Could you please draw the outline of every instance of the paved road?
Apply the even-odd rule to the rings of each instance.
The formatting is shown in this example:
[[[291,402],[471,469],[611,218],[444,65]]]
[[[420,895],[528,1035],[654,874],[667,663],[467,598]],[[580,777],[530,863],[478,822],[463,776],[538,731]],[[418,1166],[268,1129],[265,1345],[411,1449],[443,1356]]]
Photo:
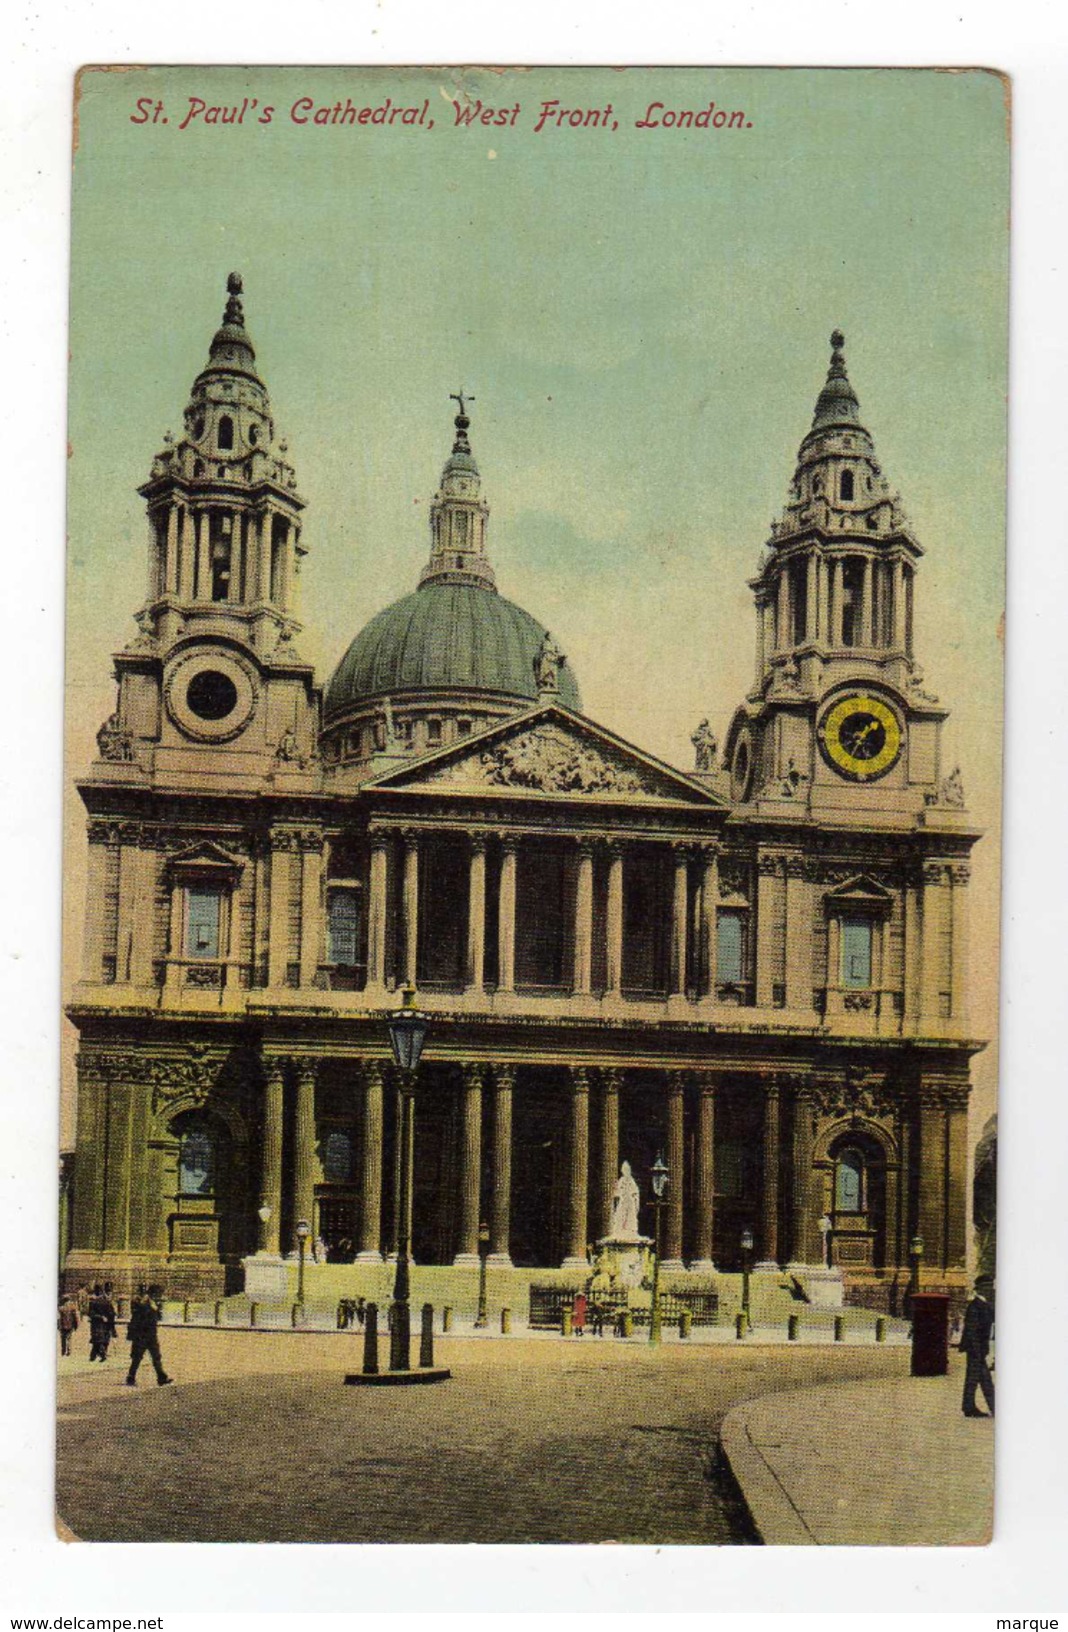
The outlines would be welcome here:
[[[346,1388],[341,1380],[353,1347],[331,1339],[167,1332],[167,1367],[180,1379],[205,1378],[162,1390],[146,1379],[136,1394],[119,1387],[120,1368],[105,1373],[71,1361],[60,1388],[58,1510],[69,1531],[86,1540],[399,1541],[724,1543],[754,1539],[717,1462],[718,1427],[726,1410],[745,1397],[826,1382],[903,1375],[908,1365],[904,1351],[865,1349],[784,1350],[663,1348],[604,1343],[443,1340],[437,1358],[455,1372],[444,1385],[399,1389]]]

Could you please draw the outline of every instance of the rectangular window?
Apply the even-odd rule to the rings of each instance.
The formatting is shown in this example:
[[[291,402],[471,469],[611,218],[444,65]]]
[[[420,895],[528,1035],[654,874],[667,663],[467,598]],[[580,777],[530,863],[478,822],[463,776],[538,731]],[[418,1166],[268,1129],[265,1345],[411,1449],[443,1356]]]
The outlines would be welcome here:
[[[221,911],[221,893],[217,888],[194,886],[187,891],[187,930],[186,953],[187,957],[206,958],[217,958],[219,954]]]
[[[355,966],[358,961],[359,921],[359,901],[357,891],[350,889],[336,889],[330,891],[328,897],[328,962],[344,966]]]
[[[719,984],[740,984],[744,978],[744,915],[734,911],[720,911],[717,916],[717,942],[716,979]]]
[[[427,726],[427,736],[428,744],[433,745],[441,744],[442,738],[442,721],[439,719],[429,719]]]
[[[843,987],[852,988],[867,988],[871,987],[872,965],[872,923],[866,919],[844,918],[841,927],[841,975]]]

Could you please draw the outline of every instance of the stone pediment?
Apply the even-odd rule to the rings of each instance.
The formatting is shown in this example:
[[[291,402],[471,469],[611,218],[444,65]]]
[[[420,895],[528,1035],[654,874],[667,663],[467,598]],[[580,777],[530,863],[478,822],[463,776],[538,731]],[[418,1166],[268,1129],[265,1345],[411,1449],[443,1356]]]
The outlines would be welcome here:
[[[850,878],[826,892],[825,900],[843,908],[851,906],[873,908],[890,908],[893,903],[893,894],[869,876],[861,874]]]
[[[706,788],[635,749],[612,734],[553,704],[502,724],[376,779],[374,785],[398,789],[537,795],[720,806],[723,802]]]
[[[171,856],[168,863],[169,870],[173,873],[191,872],[224,874],[235,874],[241,871],[244,865],[242,859],[231,854],[212,841],[205,840],[188,846]]]

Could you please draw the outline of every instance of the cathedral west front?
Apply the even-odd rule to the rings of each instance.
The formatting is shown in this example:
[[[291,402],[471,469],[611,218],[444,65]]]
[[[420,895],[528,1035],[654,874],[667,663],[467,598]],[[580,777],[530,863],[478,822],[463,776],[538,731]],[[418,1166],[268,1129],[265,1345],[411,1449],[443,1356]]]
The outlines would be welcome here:
[[[68,1009],[79,1034],[77,1132],[67,1281],[157,1282],[190,1300],[242,1292],[267,1265],[289,1275],[298,1221],[309,1223],[314,1274],[359,1293],[398,1249],[402,1140],[387,1020],[410,989],[430,1026],[414,1099],[411,1246],[421,1268],[476,1264],[481,1244],[500,1285],[526,1286],[532,1271],[585,1273],[591,1245],[607,1235],[622,1161],[642,1184],[658,1154],[671,1174],[661,1225],[662,1271],[677,1284],[708,1285],[739,1268],[748,1236],[759,1272],[807,1287],[833,1271],[847,1302],[896,1311],[911,1277],[957,1296],[964,1287],[970,1057],[967,954],[970,824],[959,770],[942,756],[946,711],[920,666],[913,629],[923,556],[866,428],[836,330],[827,374],[753,581],[753,677],[720,745],[705,721],[693,732],[694,766],[675,769],[585,715],[579,679],[557,638],[499,588],[488,544],[489,513],[463,395],[430,514],[429,556],[391,603],[359,631],[325,683],[300,656],[298,576],[314,569],[314,533],[245,321],[241,278],[230,275],[224,316],[183,414],[139,490],[147,509],[148,581],[133,640],[113,658],[118,695],[79,787],[88,820],[88,898],[81,976]]]

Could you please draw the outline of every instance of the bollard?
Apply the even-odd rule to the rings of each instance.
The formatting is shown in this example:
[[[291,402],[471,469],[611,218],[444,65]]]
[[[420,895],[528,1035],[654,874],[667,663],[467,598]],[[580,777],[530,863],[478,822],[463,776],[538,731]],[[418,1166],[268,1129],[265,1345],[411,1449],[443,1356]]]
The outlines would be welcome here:
[[[688,1308],[681,1311],[679,1319],[679,1335],[680,1339],[688,1339],[690,1335],[692,1323],[692,1313]]]
[[[378,1309],[376,1304],[372,1302],[365,1306],[363,1374],[375,1375],[379,1372],[378,1355]]]
[[[303,1324],[305,1311],[302,1303],[293,1303],[291,1311],[291,1324],[294,1329]]]
[[[249,1309],[249,1322],[250,1328],[254,1329],[259,1326],[261,1306],[257,1301],[251,1301]]]
[[[834,1318],[834,1342],[843,1342],[845,1335],[845,1317],[837,1314]]]
[[[886,1341],[887,1329],[887,1320],[885,1316],[880,1316],[876,1318],[875,1327],[875,1339],[876,1343],[883,1343]]]
[[[453,1313],[452,1306],[446,1304],[443,1306],[442,1315],[442,1332],[447,1333],[451,1331]]]
[[[225,1301],[220,1299],[215,1301],[214,1310],[214,1321],[217,1326],[225,1325]]]
[[[633,1315],[631,1310],[628,1308],[622,1312],[621,1323],[621,1335],[625,1338],[630,1338],[633,1334]]]
[[[433,1367],[434,1362],[433,1349],[433,1306],[429,1303],[422,1304],[419,1366],[425,1368]]]
[[[795,1313],[788,1316],[788,1329],[787,1331],[788,1341],[797,1341],[799,1337],[800,1317]]]
[[[511,1311],[509,1307],[502,1307],[500,1315],[500,1327],[502,1335],[508,1335],[511,1331]]]
[[[565,1307],[561,1313],[561,1335],[569,1338],[572,1334],[572,1311],[570,1307]]]
[[[738,1311],[735,1318],[735,1324],[736,1338],[740,1340],[746,1336],[746,1331],[747,1325],[746,1316],[744,1311]]]
[[[189,1300],[185,1300],[182,1306],[182,1320],[183,1324],[190,1324],[192,1319],[192,1304]]]

